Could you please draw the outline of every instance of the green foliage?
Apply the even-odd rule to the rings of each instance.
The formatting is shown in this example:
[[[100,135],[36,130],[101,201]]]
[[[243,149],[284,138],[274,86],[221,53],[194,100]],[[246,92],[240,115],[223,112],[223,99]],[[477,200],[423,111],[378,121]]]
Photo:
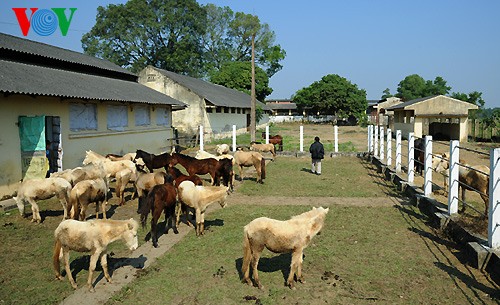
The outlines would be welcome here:
[[[397,92],[395,96],[401,98],[405,101],[436,95],[444,95],[448,93],[451,87],[447,86],[445,81],[441,76],[437,76],[434,81],[429,80],[425,80],[420,76],[416,74],[408,76],[398,84]]]
[[[474,91],[468,94],[457,92],[453,92],[451,95],[452,98],[458,99],[475,105],[482,109],[484,106],[485,102],[482,97],[482,92]]]
[[[203,51],[200,37],[204,34],[206,26],[206,14],[204,9],[194,0],[175,1],[149,0],[130,0],[124,4],[100,6],[96,17],[96,23],[91,30],[82,37],[82,45],[85,53],[107,59],[121,66],[136,72],[149,65],[175,72],[197,76],[201,75],[203,71],[202,62]]]
[[[250,94],[251,90],[251,62],[233,62],[225,62],[218,71],[212,73],[209,80],[213,83],[222,85],[226,87],[241,91]],[[267,96],[272,93],[273,90],[268,86],[269,82],[269,79],[264,70],[257,66],[255,68],[255,83],[256,99],[263,102]]]
[[[330,74],[325,76],[319,81],[315,82],[309,86],[297,91],[293,98],[294,102],[301,108],[311,108],[314,112],[318,112],[337,115],[340,118],[347,118],[350,116],[358,116],[365,111],[367,107],[366,92],[364,89],[358,89],[357,85],[352,83],[347,79],[335,74]]]
[[[251,57],[251,36],[256,33],[255,45],[257,62],[265,71],[269,78],[282,68],[281,62],[287,53],[275,42],[275,35],[266,23],[261,23],[257,16],[241,13],[235,13],[228,7],[218,7],[212,4],[201,6],[194,0],[131,0],[123,4],[111,4],[105,7],[99,6],[96,18],[96,23],[89,32],[82,37],[82,45],[85,53],[109,60],[136,73],[148,65],[195,77],[205,77],[212,71],[217,71],[227,61],[249,61]]]
[[[383,94],[381,98],[381,99],[385,99],[390,97],[394,97],[393,96],[390,92],[390,89],[388,88],[386,88],[383,92]]]

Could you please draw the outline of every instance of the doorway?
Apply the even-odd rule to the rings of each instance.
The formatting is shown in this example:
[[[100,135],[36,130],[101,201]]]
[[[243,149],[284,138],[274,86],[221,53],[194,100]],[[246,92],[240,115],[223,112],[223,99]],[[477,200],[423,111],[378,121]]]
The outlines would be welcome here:
[[[60,117],[54,116],[19,116],[19,131],[21,147],[22,175],[23,179],[43,178],[48,177],[50,173],[62,170],[62,153],[61,136]]]

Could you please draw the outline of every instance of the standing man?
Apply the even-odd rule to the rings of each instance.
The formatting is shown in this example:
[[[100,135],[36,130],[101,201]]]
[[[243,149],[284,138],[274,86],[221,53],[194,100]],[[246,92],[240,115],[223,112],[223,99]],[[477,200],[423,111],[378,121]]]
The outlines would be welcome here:
[[[315,138],[315,142],[311,145],[309,150],[311,154],[312,162],[312,173],[314,173],[318,175],[321,175],[321,161],[324,157],[324,149],[323,145],[320,141],[320,139],[317,135]]]

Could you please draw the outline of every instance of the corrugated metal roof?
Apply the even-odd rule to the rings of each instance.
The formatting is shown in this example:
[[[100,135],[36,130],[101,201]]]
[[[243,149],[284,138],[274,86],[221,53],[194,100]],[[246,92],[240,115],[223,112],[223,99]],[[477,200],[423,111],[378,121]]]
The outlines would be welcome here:
[[[75,72],[16,62],[0,59],[0,92],[34,95],[50,96],[70,98],[77,98],[87,100],[115,101],[124,102],[134,102],[152,104],[162,104],[185,107],[185,104],[166,95],[140,84],[136,82]]]
[[[249,108],[251,107],[251,96],[245,93],[219,85],[213,84],[207,81],[179,74],[150,66],[150,67],[169,78],[175,82],[189,89],[215,106],[226,107]],[[259,101],[256,104],[264,110],[270,110],[267,106]]]
[[[297,109],[297,105],[294,103],[267,103],[266,106],[267,106],[271,109],[276,110],[293,110]]]
[[[0,34],[0,50],[3,49],[32,55],[44,58],[48,58],[63,62],[67,62],[83,66],[87,66],[99,69],[101,69],[123,74],[130,76],[135,76],[137,75],[111,62],[77,52],[42,43],[1,33]]]

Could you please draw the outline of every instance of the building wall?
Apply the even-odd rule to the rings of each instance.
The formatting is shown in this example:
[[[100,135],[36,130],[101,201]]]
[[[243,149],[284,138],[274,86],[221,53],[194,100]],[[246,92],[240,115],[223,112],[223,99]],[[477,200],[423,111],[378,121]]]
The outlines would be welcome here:
[[[128,127],[121,131],[112,131],[107,129],[107,103],[97,103],[97,112],[98,130],[81,132],[71,131],[69,122],[70,118],[69,107],[70,102],[84,102],[76,99],[62,101],[58,98],[50,97],[33,97],[21,95],[13,95],[8,97],[0,96],[0,103],[2,107],[0,123],[0,199],[13,194],[17,189],[18,183],[22,178],[21,155],[19,129],[17,124],[19,116],[58,116],[61,120],[61,143],[63,152],[62,165],[63,169],[73,168],[81,165],[87,150],[92,150],[100,154],[105,155],[109,153],[122,154],[135,151],[140,148],[155,154],[171,149],[173,134],[171,126],[156,126],[156,112],[150,106],[151,126],[135,126],[135,119],[132,108],[128,106]],[[170,117],[167,122],[172,122]],[[171,111],[167,112],[171,115]]]
[[[232,136],[232,126],[236,125],[238,134],[246,132],[246,116],[250,109],[242,109],[244,113],[230,113],[221,112],[217,113],[215,109],[209,114],[206,110],[207,106],[204,98],[198,95],[189,89],[180,85],[151,67],[147,67],[139,73],[139,83],[143,84],[151,88],[163,93],[188,105],[186,109],[173,112],[172,119],[172,126],[181,132],[190,135],[196,135],[199,131],[199,125],[204,125],[205,140],[209,141],[212,138],[220,138]],[[262,127],[269,122],[269,115],[265,114],[257,127]]]

